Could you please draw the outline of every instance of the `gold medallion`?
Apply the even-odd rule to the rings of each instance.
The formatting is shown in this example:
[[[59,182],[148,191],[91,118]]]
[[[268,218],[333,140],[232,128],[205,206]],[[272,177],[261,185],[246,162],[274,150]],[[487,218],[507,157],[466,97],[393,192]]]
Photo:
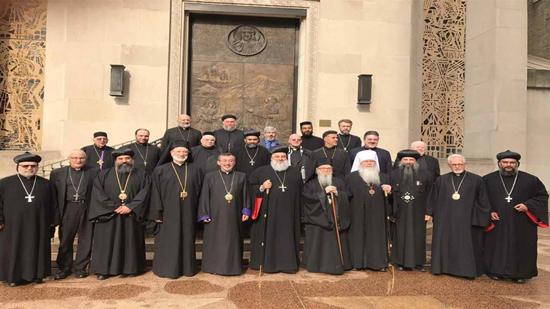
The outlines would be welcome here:
[[[182,191],[180,194],[180,198],[183,199],[185,199],[188,195],[189,194],[185,191]]]
[[[100,159],[100,160],[97,161],[98,164],[101,165],[105,162],[104,161]]]
[[[458,192],[454,192],[456,193],[452,194],[452,198],[455,200],[459,200],[460,198],[460,194]]]
[[[370,189],[369,192],[369,193],[372,197],[375,193],[374,189]]]
[[[123,190],[119,195],[119,199],[121,199],[123,201],[127,199],[127,195]]]
[[[231,193],[227,193],[225,196],[225,198],[228,202],[229,204],[230,202],[233,198],[233,195]]]

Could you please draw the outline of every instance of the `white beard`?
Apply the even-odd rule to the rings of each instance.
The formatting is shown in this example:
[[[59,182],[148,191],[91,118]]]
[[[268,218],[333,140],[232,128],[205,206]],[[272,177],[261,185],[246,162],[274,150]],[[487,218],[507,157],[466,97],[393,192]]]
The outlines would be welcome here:
[[[375,167],[364,167],[360,166],[358,171],[360,176],[363,180],[366,183],[372,185],[380,185],[380,179],[379,174]]]
[[[280,163],[275,161],[271,161],[271,166],[275,171],[279,172],[286,171],[290,165],[288,162],[288,160],[284,160],[286,161]]]
[[[236,130],[236,127],[229,127],[223,126],[224,130],[231,132]]]
[[[332,186],[332,174],[327,174],[329,175],[317,175],[318,179],[319,182],[322,187]]]
[[[187,157],[173,157],[173,161],[178,164],[183,164],[187,159]]]

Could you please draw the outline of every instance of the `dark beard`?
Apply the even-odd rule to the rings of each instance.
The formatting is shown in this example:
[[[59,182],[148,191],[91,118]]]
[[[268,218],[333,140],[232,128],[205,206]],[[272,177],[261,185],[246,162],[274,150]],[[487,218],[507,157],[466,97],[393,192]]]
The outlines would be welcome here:
[[[250,149],[254,149],[257,148],[257,144],[253,143],[248,143],[250,144],[246,144],[246,147]]]
[[[512,171],[506,171],[502,168],[499,167],[499,173],[503,176],[516,176],[518,169],[516,168]]]
[[[311,137],[313,134],[313,132],[309,133],[304,133],[306,132],[302,133],[303,137]]]
[[[118,172],[122,174],[126,174],[131,172],[134,166],[134,164],[132,163],[120,163],[122,164],[117,164],[117,168]]]
[[[411,166],[407,164],[402,164],[400,161],[399,166],[399,167],[401,174],[401,179],[404,184],[412,186],[414,183],[414,177],[415,173],[418,173],[419,168],[419,164],[416,162]]]

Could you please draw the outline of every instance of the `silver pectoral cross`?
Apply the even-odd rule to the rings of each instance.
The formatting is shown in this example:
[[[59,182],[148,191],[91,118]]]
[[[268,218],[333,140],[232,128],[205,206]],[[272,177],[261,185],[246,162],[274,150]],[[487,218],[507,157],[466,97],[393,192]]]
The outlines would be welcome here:
[[[513,197],[512,199],[509,195],[504,199],[507,200],[508,203],[512,202],[510,201],[513,200]]]
[[[285,190],[287,187],[283,185],[285,184],[283,184],[280,186],[278,187],[283,191],[281,192],[285,192]]]
[[[144,162],[144,166],[147,166],[147,162],[145,160]]]
[[[80,196],[78,193],[77,191],[75,195],[73,195],[75,201],[78,201],[79,200],[79,196]]]
[[[252,159],[248,162],[253,166],[255,162],[253,159]]]
[[[31,196],[29,193],[25,198],[26,198],[28,203],[31,203],[33,198],[35,198],[35,196]]]

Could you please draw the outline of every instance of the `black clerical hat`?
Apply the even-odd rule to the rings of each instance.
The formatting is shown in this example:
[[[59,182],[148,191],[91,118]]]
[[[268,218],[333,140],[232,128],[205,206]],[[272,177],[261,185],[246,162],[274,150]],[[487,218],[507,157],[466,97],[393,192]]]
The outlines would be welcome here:
[[[324,138],[329,135],[332,134],[338,134],[338,132],[334,130],[327,130],[329,131],[325,131],[322,136],[322,138]]]
[[[304,125],[312,125],[312,122],[308,121],[304,121],[300,123],[300,127],[302,127]]]
[[[113,159],[115,159],[119,156],[126,155],[128,155],[133,158],[134,154],[134,151],[129,148],[127,148],[123,147],[113,151],[112,154]]]
[[[288,153],[288,147],[283,145],[279,146],[278,146],[271,148],[271,152],[272,154],[277,153]]]
[[[208,132],[203,132],[202,135],[203,136],[209,135],[214,136],[214,133],[213,132],[207,131]]]
[[[319,158],[316,162],[315,166],[318,167],[324,165],[331,165],[332,167],[332,160],[329,158]]]
[[[14,158],[14,162],[18,164],[22,162],[34,162],[38,163],[41,162],[42,158],[38,155],[31,153],[27,151],[27,152],[24,153],[16,156]]]
[[[191,148],[189,142],[183,140],[180,140],[176,141],[170,142],[169,147],[168,147],[170,151],[176,148],[180,147],[184,147],[188,150],[192,149]]]
[[[236,116],[231,114],[228,114],[221,117],[222,121],[226,120],[224,119],[233,118],[235,120],[237,120],[237,117]]]
[[[98,131],[99,132],[95,132],[93,135],[94,139],[95,138],[100,136],[108,138],[106,137],[108,137],[106,132]]]
[[[405,157],[411,157],[416,159],[416,160],[420,158],[420,154],[418,151],[410,149],[405,149],[398,152],[397,157],[399,159],[401,159]]]
[[[251,136],[261,137],[260,136],[261,132],[254,130],[248,130],[244,132],[244,137]]]
[[[514,159],[518,161],[521,159],[521,155],[518,153],[508,150],[505,151],[500,153],[496,155],[496,157],[498,161],[499,161],[506,158]]]

